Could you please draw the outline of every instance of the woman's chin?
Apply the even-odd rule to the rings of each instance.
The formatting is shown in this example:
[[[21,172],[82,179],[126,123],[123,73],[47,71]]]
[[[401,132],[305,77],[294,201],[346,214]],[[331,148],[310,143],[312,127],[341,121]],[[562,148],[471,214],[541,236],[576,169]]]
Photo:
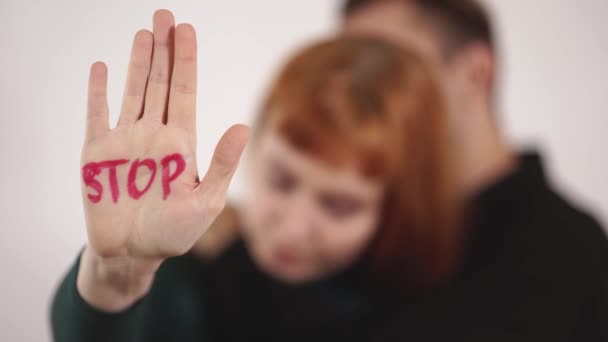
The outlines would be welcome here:
[[[293,285],[303,285],[314,281],[318,279],[319,277],[315,275],[309,273],[301,272],[285,269],[277,270],[273,272],[269,272],[270,275],[276,279],[286,284]]]
[[[307,265],[296,263],[285,263],[273,258],[268,258],[262,262],[257,264],[264,272],[277,280],[290,285],[302,285],[306,283],[312,282],[320,278],[319,274],[310,269]]]

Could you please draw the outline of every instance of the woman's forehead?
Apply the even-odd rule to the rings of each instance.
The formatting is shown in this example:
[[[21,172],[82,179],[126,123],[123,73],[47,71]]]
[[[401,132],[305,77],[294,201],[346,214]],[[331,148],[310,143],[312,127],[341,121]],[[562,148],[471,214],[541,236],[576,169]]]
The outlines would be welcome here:
[[[260,136],[256,145],[257,155],[253,157],[271,165],[270,167],[280,168],[283,172],[288,172],[301,182],[316,189],[322,189],[327,191],[342,192],[360,196],[372,196],[382,191],[382,181],[366,177],[361,174],[358,167],[353,163],[349,163],[339,166],[331,165],[325,161],[310,154],[302,152],[290,145],[288,141],[272,129],[266,129]]]

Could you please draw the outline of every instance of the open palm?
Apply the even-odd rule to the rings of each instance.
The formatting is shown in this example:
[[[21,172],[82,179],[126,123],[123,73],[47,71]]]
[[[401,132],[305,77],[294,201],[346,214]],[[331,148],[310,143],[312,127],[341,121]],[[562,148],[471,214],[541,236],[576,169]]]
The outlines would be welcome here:
[[[86,139],[82,154],[82,188],[90,247],[99,255],[105,257],[123,256],[160,259],[185,253],[205,231],[223,208],[228,185],[237,165],[247,139],[248,129],[241,125],[234,126],[227,131],[217,145],[207,175],[200,181],[196,167],[196,134],[195,130],[197,59],[196,35],[192,25],[182,24],[175,27],[172,14],[165,10],[155,12],[153,32],[142,30],[135,35],[119,122],[114,129],[109,129],[107,97],[107,69],[101,61],[93,64],[90,72]]]

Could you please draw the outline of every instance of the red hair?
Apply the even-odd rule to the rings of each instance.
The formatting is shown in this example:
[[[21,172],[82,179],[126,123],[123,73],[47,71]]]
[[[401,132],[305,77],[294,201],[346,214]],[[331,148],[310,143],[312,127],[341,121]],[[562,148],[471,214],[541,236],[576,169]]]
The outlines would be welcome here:
[[[254,129],[255,135],[271,120],[285,139],[299,150],[337,166],[355,162],[364,176],[380,178],[387,185],[379,229],[364,258],[375,275],[404,287],[428,287],[436,284],[451,274],[457,261],[459,240],[458,209],[449,152],[446,112],[437,85],[428,69],[416,55],[386,42],[360,37],[344,37],[321,42],[308,47],[291,58],[279,74],[263,104]]]

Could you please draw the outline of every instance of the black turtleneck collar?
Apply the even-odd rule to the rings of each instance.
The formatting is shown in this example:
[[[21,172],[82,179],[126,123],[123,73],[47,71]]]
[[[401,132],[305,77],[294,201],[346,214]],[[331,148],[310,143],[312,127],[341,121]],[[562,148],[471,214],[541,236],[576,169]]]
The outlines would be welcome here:
[[[509,173],[493,182],[478,193],[471,202],[474,211],[474,215],[481,215],[477,219],[482,219],[490,217],[493,219],[512,219],[525,214],[533,205],[539,194],[546,193],[549,189],[541,156],[536,151],[527,151],[519,155],[519,161],[516,167]]]

